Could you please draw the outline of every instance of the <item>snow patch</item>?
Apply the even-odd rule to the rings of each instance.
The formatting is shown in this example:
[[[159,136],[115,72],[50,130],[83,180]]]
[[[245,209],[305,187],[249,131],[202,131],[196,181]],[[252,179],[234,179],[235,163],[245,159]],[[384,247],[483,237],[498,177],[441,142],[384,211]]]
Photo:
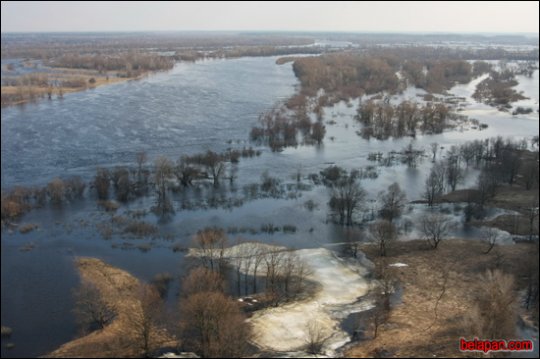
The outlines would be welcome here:
[[[399,263],[394,263],[389,265],[389,266],[394,267],[408,267],[408,264],[402,263],[397,262]]]
[[[372,305],[368,303],[358,303],[359,298],[366,294],[369,288],[369,284],[364,277],[367,271],[364,267],[348,265],[344,260],[338,258],[329,250],[323,248],[298,250],[296,253],[312,271],[308,279],[320,283],[320,289],[314,297],[304,301],[287,304],[280,307],[264,309],[254,314],[250,321],[253,326],[254,337],[253,342],[262,349],[286,352],[302,350],[308,340],[308,326],[310,322],[316,321],[324,333],[329,336],[323,349],[326,355],[335,356],[337,349],[350,341],[350,336],[339,327],[339,320],[343,318],[344,314],[369,309]]]

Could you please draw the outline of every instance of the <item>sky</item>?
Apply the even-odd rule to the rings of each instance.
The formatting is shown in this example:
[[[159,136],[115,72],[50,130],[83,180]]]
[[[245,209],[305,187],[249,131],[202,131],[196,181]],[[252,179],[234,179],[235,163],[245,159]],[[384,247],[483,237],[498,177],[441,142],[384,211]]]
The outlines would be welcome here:
[[[157,1],[127,2],[112,1],[100,2],[86,2],[45,1],[33,2],[1,1],[1,32],[12,32],[147,31],[326,31],[349,32],[447,32],[490,33],[539,33],[539,2],[494,2],[325,2],[161,2]]]

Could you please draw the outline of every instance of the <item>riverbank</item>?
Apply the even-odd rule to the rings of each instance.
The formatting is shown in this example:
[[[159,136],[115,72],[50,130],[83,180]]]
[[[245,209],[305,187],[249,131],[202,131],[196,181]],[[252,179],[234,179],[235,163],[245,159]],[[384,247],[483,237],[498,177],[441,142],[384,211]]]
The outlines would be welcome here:
[[[141,307],[137,295],[141,282],[127,272],[111,266],[96,258],[80,258],[75,261],[82,281],[87,281],[97,288],[104,302],[116,309],[117,315],[111,324],[107,325],[104,329],[95,331],[87,335],[67,343],[47,355],[47,357],[136,357],[142,355],[133,345],[129,345],[131,331],[129,318]],[[166,346],[176,346],[176,340],[165,332],[161,330],[159,340]]]
[[[83,91],[93,89],[101,86],[115,84],[142,78],[149,73],[145,73],[137,76],[127,77],[108,76],[100,74],[96,71],[65,69],[54,69],[61,71],[50,74],[37,74],[55,79],[52,81],[64,85],[52,86],[34,84],[10,86],[1,86],[1,107],[9,106],[22,105],[28,103],[35,102],[47,98],[50,100],[57,99],[62,99],[65,94]]]
[[[379,327],[377,337],[373,338],[372,331],[368,324],[364,340],[353,346],[344,354],[349,357],[376,357],[382,355],[396,357],[430,357],[434,356],[465,357],[470,355],[459,351],[458,342],[460,337],[466,335],[464,319],[475,303],[475,296],[480,285],[479,276],[488,269],[503,268],[504,272],[514,275],[516,286],[516,297],[521,297],[519,290],[525,287],[524,271],[529,259],[534,262],[535,245],[531,243],[520,243],[513,245],[498,246],[485,255],[487,245],[479,241],[456,239],[443,240],[436,250],[429,250],[425,241],[418,240],[394,243],[388,252],[387,264],[402,263],[393,267],[400,286],[403,290],[401,303],[392,308],[386,323]],[[367,244],[360,247],[371,261],[379,257],[377,245]],[[521,307],[518,314],[526,318],[535,316]]]

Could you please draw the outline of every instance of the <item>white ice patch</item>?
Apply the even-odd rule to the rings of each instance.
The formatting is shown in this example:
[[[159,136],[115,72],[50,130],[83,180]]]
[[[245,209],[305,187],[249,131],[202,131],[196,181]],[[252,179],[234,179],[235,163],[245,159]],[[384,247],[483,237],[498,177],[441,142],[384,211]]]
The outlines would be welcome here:
[[[359,298],[367,293],[369,285],[363,276],[366,272],[365,268],[358,266],[349,266],[342,260],[334,256],[331,251],[323,248],[299,250],[295,252],[306,264],[312,270],[309,279],[320,283],[320,290],[314,297],[305,301],[288,304],[275,308],[264,309],[256,313],[250,320],[253,326],[254,337],[253,342],[263,349],[285,352],[290,352],[299,350],[306,345],[308,336],[307,332],[309,323],[316,320],[325,334],[329,335],[324,347],[325,355],[334,356],[338,348],[342,346],[350,340],[349,335],[339,327],[339,320],[343,317],[342,312],[352,312],[369,309],[370,305],[365,303],[361,306],[353,305]]]

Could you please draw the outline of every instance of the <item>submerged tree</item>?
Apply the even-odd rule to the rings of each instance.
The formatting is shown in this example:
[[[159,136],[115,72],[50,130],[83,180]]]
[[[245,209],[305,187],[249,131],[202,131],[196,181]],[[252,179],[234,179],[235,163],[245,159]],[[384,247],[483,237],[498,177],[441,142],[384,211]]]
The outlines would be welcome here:
[[[353,224],[353,214],[360,208],[362,200],[365,198],[365,192],[358,182],[356,174],[352,173],[344,176],[336,181],[331,190],[331,197],[329,203],[330,208],[334,214],[336,214],[339,218],[339,223],[349,226]]]
[[[94,178],[94,186],[96,190],[99,199],[104,200],[108,199],[109,190],[110,182],[110,175],[108,170],[103,168],[97,168],[95,177]]]
[[[311,135],[314,140],[320,145],[322,142],[326,133],[326,129],[322,122],[318,121],[312,125],[312,131]]]
[[[167,158],[162,156],[156,159],[155,164],[155,176],[156,188],[158,196],[157,199],[157,203],[155,209],[159,214],[163,215],[173,210],[173,207],[167,195],[167,191],[168,187],[167,185],[169,177],[172,175],[173,165],[171,161]]]
[[[388,187],[387,191],[379,193],[379,198],[381,202],[381,208],[379,212],[382,218],[391,222],[396,218],[400,216],[405,205],[406,201],[406,195],[404,191],[402,191],[398,183],[395,182]]]
[[[424,192],[424,197],[430,207],[434,204],[435,200],[443,194],[444,190],[445,173],[445,169],[443,165],[439,163],[435,163],[432,168],[425,182],[426,188]]]

